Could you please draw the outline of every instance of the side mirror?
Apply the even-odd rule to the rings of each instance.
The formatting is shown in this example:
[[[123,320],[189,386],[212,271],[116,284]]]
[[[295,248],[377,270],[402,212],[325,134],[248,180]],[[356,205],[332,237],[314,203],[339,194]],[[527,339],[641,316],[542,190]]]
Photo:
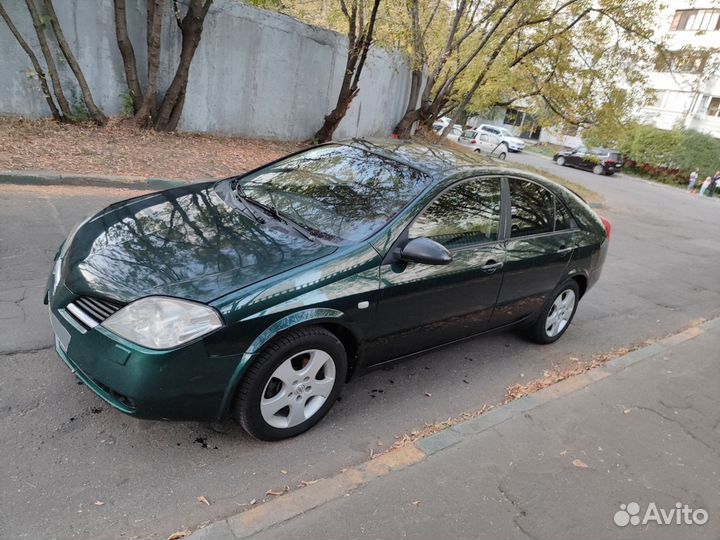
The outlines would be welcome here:
[[[400,257],[405,261],[431,265],[446,265],[450,263],[452,259],[450,252],[443,246],[437,242],[425,237],[419,237],[409,241],[402,249]]]

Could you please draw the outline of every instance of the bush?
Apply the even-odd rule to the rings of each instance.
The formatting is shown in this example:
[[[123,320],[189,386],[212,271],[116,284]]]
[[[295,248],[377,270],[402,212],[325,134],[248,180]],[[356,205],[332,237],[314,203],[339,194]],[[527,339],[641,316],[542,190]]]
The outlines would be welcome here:
[[[713,175],[720,167],[720,140],[709,135],[692,130],[662,130],[650,125],[638,124],[630,124],[613,141],[592,141],[595,143],[614,147],[626,155],[625,170],[630,172],[668,184],[687,184],[691,171],[698,169],[700,179]]]

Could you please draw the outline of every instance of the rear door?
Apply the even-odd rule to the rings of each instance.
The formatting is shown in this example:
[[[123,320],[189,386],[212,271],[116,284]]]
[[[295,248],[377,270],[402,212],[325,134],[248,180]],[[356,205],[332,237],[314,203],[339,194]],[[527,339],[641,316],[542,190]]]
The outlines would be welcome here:
[[[566,206],[546,188],[532,181],[518,178],[508,178],[510,197],[510,237],[507,241],[503,283],[490,326],[497,327],[516,322],[533,314],[543,307],[546,299],[564,277],[575,246],[575,236],[577,229]]]
[[[401,237],[400,242],[419,237],[427,237],[445,246],[452,255],[452,261],[444,266],[399,262],[382,265],[380,269],[380,297],[377,326],[385,332],[371,347],[382,352],[382,356],[373,359],[374,363],[405,355],[482,332],[486,329],[500,289],[505,253],[504,245],[500,240],[501,206],[501,182],[499,178],[484,178],[461,181],[446,190],[424,209]]]
[[[587,148],[580,146],[582,147],[575,148],[566,158],[567,163],[577,167],[585,168],[586,166],[584,163],[587,153]]]

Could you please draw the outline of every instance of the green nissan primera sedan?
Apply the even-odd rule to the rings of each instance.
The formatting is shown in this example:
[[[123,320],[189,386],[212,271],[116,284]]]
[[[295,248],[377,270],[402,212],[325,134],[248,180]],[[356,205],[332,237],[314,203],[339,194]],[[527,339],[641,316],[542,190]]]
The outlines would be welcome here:
[[[496,329],[522,326],[537,343],[553,343],[567,330],[582,296],[598,279],[607,251],[610,226],[572,192],[540,177],[467,154],[405,141],[353,141],[318,146],[286,157],[238,177],[175,188],[113,204],[76,226],[59,250],[48,284],[47,298],[57,353],[77,377],[114,408],[138,418],[220,421],[232,414],[249,433],[266,441],[298,435],[319,421],[330,409],[347,379],[369,368]]]

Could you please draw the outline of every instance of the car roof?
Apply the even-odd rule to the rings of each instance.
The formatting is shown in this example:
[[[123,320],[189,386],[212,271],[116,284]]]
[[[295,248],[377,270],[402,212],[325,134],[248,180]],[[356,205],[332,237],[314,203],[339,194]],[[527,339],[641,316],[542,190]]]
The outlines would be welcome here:
[[[420,143],[412,141],[395,139],[354,139],[347,141],[340,141],[339,144],[356,147],[393,160],[403,164],[420,170],[432,176],[446,176],[460,170],[473,169],[480,169],[493,166],[494,162],[487,158],[480,156],[438,145]]]
[[[407,140],[393,139],[354,139],[346,141],[340,141],[328,144],[340,144],[365,150],[417,169],[435,178],[441,185],[446,180],[454,181],[457,177],[476,174],[480,175],[491,174],[516,176],[532,180],[550,189],[554,192],[561,191],[573,192],[567,188],[518,163],[514,163],[510,166],[490,156],[467,152],[433,144],[425,144]]]

